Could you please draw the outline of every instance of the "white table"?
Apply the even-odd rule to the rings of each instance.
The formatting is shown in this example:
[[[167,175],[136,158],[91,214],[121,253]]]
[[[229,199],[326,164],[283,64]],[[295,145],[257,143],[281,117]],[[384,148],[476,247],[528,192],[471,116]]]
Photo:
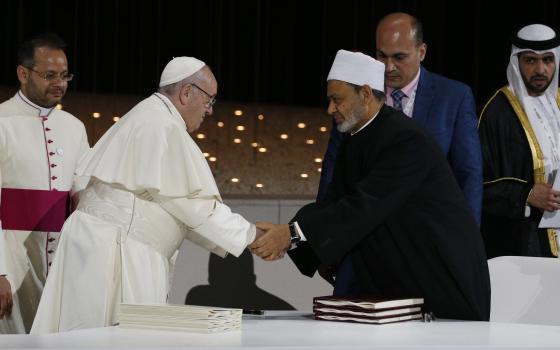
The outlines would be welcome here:
[[[539,325],[439,320],[428,324],[418,321],[381,325],[372,325],[311,320],[300,312],[271,312],[262,317],[256,316],[244,318],[241,331],[212,334],[206,334],[129,329],[114,327],[101,328],[44,335],[0,335],[0,348],[96,348],[100,349],[147,348],[155,349],[166,348],[188,348],[211,347],[215,349],[228,348],[306,349],[313,348],[321,349],[326,348],[335,349],[354,348],[382,349],[417,348],[432,349],[438,347],[442,349],[477,349],[496,348],[507,349],[560,347],[560,327]]]

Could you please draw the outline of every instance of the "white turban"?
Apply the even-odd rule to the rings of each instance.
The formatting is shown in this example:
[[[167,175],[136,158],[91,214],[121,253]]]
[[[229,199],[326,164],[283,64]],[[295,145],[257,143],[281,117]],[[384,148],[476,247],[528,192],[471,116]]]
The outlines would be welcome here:
[[[335,58],[327,78],[327,81],[332,80],[338,80],[360,86],[367,85],[374,90],[384,91],[384,77],[385,65],[371,57],[362,53],[343,50],[339,50]]]
[[[187,57],[183,56],[173,58],[166,66],[163,71],[160,80],[159,87],[161,87],[175,83],[180,81],[192,75],[198,71],[205,66],[204,62],[193,57]]]

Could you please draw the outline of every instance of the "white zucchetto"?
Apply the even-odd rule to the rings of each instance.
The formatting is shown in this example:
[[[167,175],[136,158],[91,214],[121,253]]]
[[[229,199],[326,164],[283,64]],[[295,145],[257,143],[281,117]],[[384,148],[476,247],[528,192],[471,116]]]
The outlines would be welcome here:
[[[175,83],[180,81],[192,75],[198,71],[205,66],[204,62],[193,57],[182,56],[173,58],[166,66],[162,72],[160,80],[159,87],[161,87]]]
[[[384,91],[384,77],[385,65],[381,62],[369,56],[359,52],[352,52],[344,50],[339,50],[337,53],[326,81],[333,80],[338,80],[360,86],[367,85],[374,90]]]

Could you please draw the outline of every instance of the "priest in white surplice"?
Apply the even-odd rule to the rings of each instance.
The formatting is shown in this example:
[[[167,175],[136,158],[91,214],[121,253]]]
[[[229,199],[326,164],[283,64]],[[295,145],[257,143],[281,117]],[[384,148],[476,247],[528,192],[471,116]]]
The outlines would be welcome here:
[[[84,124],[69,113],[55,108],[65,94],[68,84],[73,75],[68,72],[67,58],[64,52],[64,42],[55,34],[41,34],[25,42],[19,49],[17,75],[20,82],[20,90],[10,99],[0,104],[0,226],[2,230],[0,234],[0,333],[24,333],[29,332],[39,303],[39,299],[51,264],[54,258],[61,228],[69,213],[72,190],[76,184],[72,178],[80,157],[89,149]]]
[[[178,57],[170,61],[162,73],[159,91],[141,102],[125,115],[101,138],[79,166],[77,174],[92,177],[81,198],[78,208],[65,223],[58,253],[44,291],[31,333],[42,333],[114,325],[120,303],[166,303],[175,256],[183,239],[188,239],[219,255],[230,253],[238,257],[256,237],[256,227],[239,215],[233,213],[223,204],[212,174],[204,156],[189,134],[198,129],[205,116],[211,114],[217,91],[217,83],[210,69],[203,62],[191,57]]]

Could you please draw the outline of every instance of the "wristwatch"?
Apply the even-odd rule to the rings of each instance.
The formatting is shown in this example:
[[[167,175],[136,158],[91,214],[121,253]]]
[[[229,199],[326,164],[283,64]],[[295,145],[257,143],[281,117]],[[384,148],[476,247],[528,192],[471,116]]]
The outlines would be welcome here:
[[[298,233],[294,222],[290,222],[292,223],[289,223],[290,239],[290,245],[289,250],[296,248],[301,239],[300,235]]]

